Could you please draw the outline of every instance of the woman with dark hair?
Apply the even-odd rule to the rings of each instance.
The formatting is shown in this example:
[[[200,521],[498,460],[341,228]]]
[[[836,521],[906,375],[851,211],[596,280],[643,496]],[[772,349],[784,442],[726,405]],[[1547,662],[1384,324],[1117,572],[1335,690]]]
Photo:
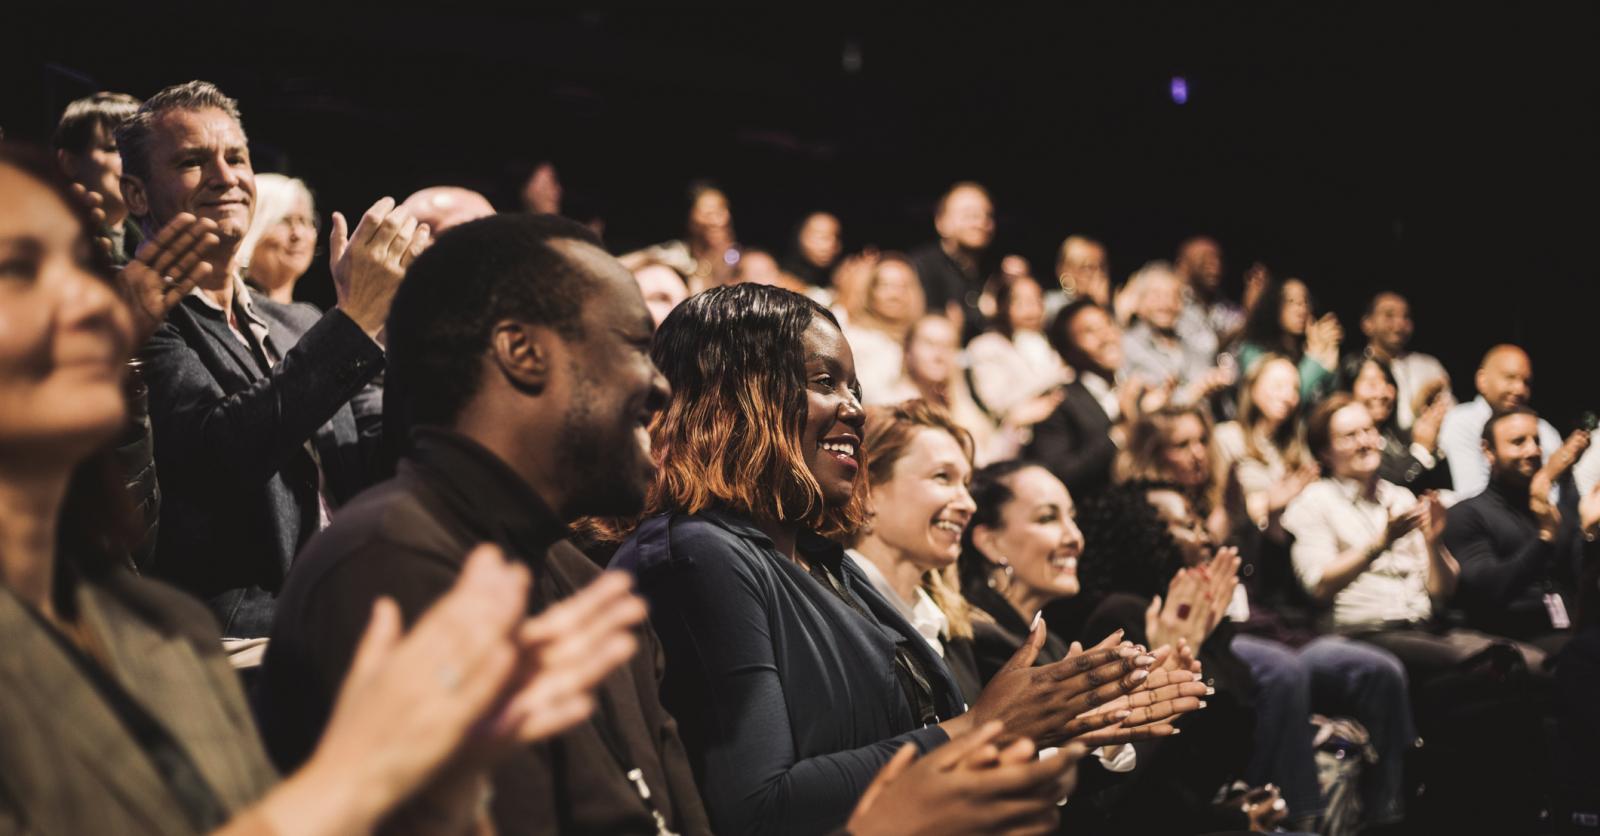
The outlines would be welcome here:
[[[841,225],[839,219],[831,213],[818,211],[807,214],[795,230],[790,249],[783,259],[780,266],[786,272],[800,279],[815,288],[828,288],[831,282],[833,268],[838,264],[842,249]]]
[[[1044,302],[1042,288],[1030,274],[1000,275],[990,282],[995,311],[989,331],[974,338],[968,345],[974,394],[983,408],[999,423],[1004,421],[1014,409],[1028,410],[1031,400],[1047,397],[1067,381],[1066,366],[1044,335]]]
[[[1290,278],[1268,284],[1246,321],[1238,354],[1238,367],[1247,373],[1267,355],[1282,355],[1296,365],[1300,376],[1301,400],[1310,405],[1332,390],[1343,332],[1337,318],[1330,312],[1314,320],[1314,302],[1306,284],[1299,279]]]
[[[1181,490],[1167,483],[1133,482],[1113,487],[1086,504],[1079,518],[1087,545],[1079,562],[1084,595],[1094,606],[1082,633],[1087,641],[1117,629],[1161,644],[1181,638],[1193,646],[1214,692],[1207,696],[1208,710],[1184,726],[1185,738],[1163,743],[1163,752],[1140,767],[1143,779],[1158,783],[1166,793],[1164,809],[1125,811],[1150,832],[1198,832],[1232,826],[1266,831],[1291,816],[1306,831],[1321,813],[1314,770],[1304,776],[1310,786],[1288,803],[1280,803],[1273,784],[1212,807],[1211,799],[1236,780],[1262,781],[1252,762],[1275,756],[1298,733],[1304,738],[1303,761],[1311,767],[1309,714],[1270,710],[1257,704],[1257,684],[1247,663],[1231,649],[1236,631],[1225,615],[1235,587],[1238,557],[1231,548],[1217,549]]]
[[[1221,530],[1208,522],[1207,529],[1212,541],[1237,545],[1242,557],[1241,582],[1228,612],[1238,631],[1229,648],[1248,665],[1258,687],[1258,745],[1246,778],[1254,784],[1271,780],[1283,787],[1291,809],[1308,812],[1320,806],[1312,748],[1312,728],[1307,724],[1285,724],[1293,733],[1287,740],[1273,740],[1282,714],[1291,718],[1306,717],[1313,708],[1328,716],[1347,714],[1360,720],[1370,735],[1380,761],[1367,771],[1363,810],[1368,824],[1390,824],[1402,818],[1403,757],[1412,742],[1408,686],[1403,665],[1391,653],[1338,636],[1320,635],[1311,630],[1285,546],[1262,536],[1251,524]],[[1209,448],[1209,420],[1199,409],[1170,407],[1142,417],[1130,431],[1129,443],[1118,459],[1119,482],[1168,483],[1181,490],[1201,515],[1219,494],[1238,494],[1215,486],[1227,476],[1216,471]]]
[[[121,379],[127,357],[170,305],[207,272],[199,260],[208,226],[183,213],[146,243],[113,282],[104,253],[92,243],[90,217],[45,159],[0,145],[0,457],[0,693],[0,823],[32,833],[239,834],[371,832],[429,782],[441,782],[400,818],[464,831],[477,820],[482,780],[500,753],[563,731],[587,715],[591,688],[634,648],[626,628],[645,614],[619,581],[529,623],[522,618],[529,575],[483,549],[472,558],[460,584],[402,638],[398,609],[386,600],[376,608],[321,743],[307,765],[279,785],[253,725],[238,677],[223,657],[218,627],[200,602],[126,570],[126,551],[133,535],[117,472],[105,448],[127,418]]]
[[[1380,478],[1416,492],[1449,489],[1452,484],[1450,471],[1441,458],[1438,443],[1439,427],[1451,404],[1449,398],[1435,397],[1417,417],[1410,429],[1400,428],[1396,407],[1398,386],[1389,363],[1372,356],[1363,354],[1350,357],[1341,366],[1337,384],[1338,391],[1347,392],[1367,409],[1383,440],[1382,458],[1378,473]]]
[[[1035,674],[1025,668],[1043,633],[964,710],[959,688],[939,655],[826,535],[844,535],[864,522],[867,484],[860,445],[864,422],[851,350],[830,311],[802,296],[763,285],[735,285],[696,295],[674,311],[657,332],[651,354],[672,387],[671,400],[649,425],[659,471],[647,498],[647,516],[616,553],[612,564],[636,572],[667,658],[662,700],[677,718],[715,830],[732,833],[821,832],[840,826],[876,771],[905,743],[927,750],[988,719],[1003,719],[1008,732],[1050,746],[1127,718],[1085,712],[1139,686],[1154,659],[1133,646],[1104,647]]]
[[[691,294],[730,282],[740,258],[740,251],[733,225],[729,201],[725,193],[710,181],[698,180],[691,183],[688,189],[688,205],[684,237],[654,245],[622,256],[619,260],[631,271],[650,261],[660,261],[687,277],[688,290]]]

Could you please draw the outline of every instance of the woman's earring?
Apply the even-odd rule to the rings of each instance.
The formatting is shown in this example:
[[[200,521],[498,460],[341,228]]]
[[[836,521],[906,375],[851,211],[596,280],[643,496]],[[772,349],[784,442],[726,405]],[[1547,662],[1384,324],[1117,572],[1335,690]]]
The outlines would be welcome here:
[[[1009,588],[1014,577],[1014,570],[1004,557],[1000,557],[997,562],[1004,580],[1000,580],[994,572],[990,573],[987,584],[990,588],[1003,593]]]

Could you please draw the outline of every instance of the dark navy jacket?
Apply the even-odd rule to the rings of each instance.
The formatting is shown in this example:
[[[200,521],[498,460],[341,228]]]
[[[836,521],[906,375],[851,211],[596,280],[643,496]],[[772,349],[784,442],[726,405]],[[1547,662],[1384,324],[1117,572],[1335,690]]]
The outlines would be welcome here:
[[[939,717],[949,719],[965,710],[956,682],[933,650],[864,577],[839,546],[813,534],[803,532],[798,548],[807,559],[827,566],[871,618],[853,608],[796,563],[779,554],[767,536],[741,515],[714,510],[691,516],[659,516],[646,520],[614,556],[611,567],[632,570],[652,607],[651,618],[667,656],[662,701],[676,717],[716,833],[825,833],[842,826],[875,773],[908,741],[926,752],[949,739],[938,726],[919,728],[896,673],[895,646],[907,646],[929,674]]]

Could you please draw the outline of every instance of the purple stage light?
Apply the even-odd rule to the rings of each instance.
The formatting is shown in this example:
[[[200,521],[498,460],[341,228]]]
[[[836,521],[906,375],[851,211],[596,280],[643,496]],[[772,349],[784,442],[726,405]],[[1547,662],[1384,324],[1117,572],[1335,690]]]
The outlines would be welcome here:
[[[1187,103],[1189,95],[1187,80],[1181,76],[1173,76],[1170,82],[1170,93],[1172,101],[1176,104],[1182,105]]]

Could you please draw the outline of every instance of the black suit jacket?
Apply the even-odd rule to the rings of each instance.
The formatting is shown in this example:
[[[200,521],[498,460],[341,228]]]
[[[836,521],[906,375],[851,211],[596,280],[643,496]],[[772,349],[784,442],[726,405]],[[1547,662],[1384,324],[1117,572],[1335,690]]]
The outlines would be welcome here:
[[[310,305],[279,305],[256,295],[252,305],[269,329],[263,345],[243,346],[230,331],[223,314],[194,297],[183,299],[144,348],[143,357],[162,498],[159,539],[148,571],[208,601],[228,637],[265,636],[271,628],[272,599],[297,551],[320,526],[319,469],[331,503],[346,501],[368,482],[382,429],[378,397],[358,398],[359,415],[350,403],[383,367],[384,352],[341,310],[318,315]],[[235,299],[235,316],[249,335],[243,303]],[[281,358],[269,367],[266,354]]]
[[[1024,450],[1023,457],[1038,462],[1060,479],[1079,502],[1109,485],[1117,448],[1109,434],[1112,422],[1100,404],[1081,382],[1074,381],[1065,387],[1065,398],[1053,413],[1033,428],[1033,439]]]

